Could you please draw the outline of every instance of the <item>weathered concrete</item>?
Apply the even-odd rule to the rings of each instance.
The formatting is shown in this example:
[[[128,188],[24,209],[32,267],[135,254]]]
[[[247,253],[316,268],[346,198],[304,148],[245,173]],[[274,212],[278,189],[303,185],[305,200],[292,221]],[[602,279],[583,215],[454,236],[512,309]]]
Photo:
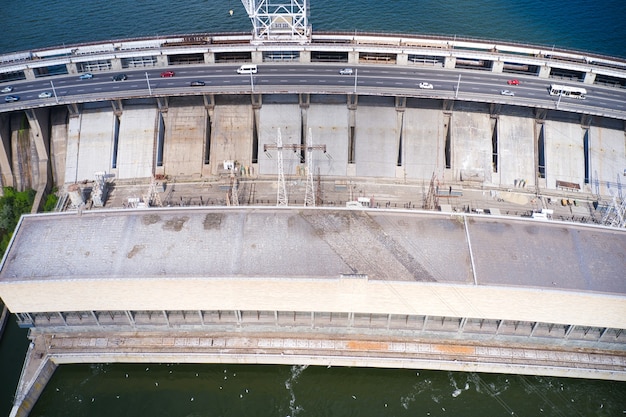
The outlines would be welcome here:
[[[456,180],[467,181],[481,183],[485,182],[492,183],[492,137],[490,120],[488,114],[472,113],[461,111],[455,111],[451,118],[452,162]]]
[[[319,169],[320,175],[325,176],[346,176],[347,171],[349,133],[348,123],[349,119],[349,110],[345,104],[340,105],[332,104],[328,105],[316,104],[311,104],[307,112],[308,126],[311,130],[313,143],[315,145],[325,145],[327,150],[327,156],[319,152],[313,152],[314,166]]]
[[[445,165],[444,120],[442,110],[414,109],[405,109],[404,116],[403,139],[403,153],[402,158],[407,178],[416,179],[429,179],[434,172],[438,178],[442,178]]]
[[[394,108],[380,107],[359,106],[356,112],[355,149],[356,175],[364,177],[384,177],[391,178],[395,177],[395,169],[398,157],[400,124],[401,116]]]
[[[616,191],[626,183],[626,179],[624,174],[626,167],[624,160],[626,153],[626,137],[625,132],[601,127],[592,126],[589,130],[588,143],[589,148],[590,166],[589,172],[592,192],[598,195],[606,195]]]
[[[113,153],[113,137],[114,115],[111,111],[99,109],[100,110],[87,110],[83,112],[80,118],[77,168],[76,181],[90,180],[94,180],[94,173],[99,171],[110,172]]]
[[[76,183],[78,179],[79,150],[81,121],[82,116],[78,115],[77,117],[71,117],[68,122],[67,127],[67,137],[66,152],[64,184],[69,184]]]
[[[556,189],[556,181],[565,181],[578,184],[582,189],[584,176],[584,161],[583,138],[584,133],[581,126],[573,123],[569,123],[547,120],[544,124],[546,168],[546,181],[548,188]]]
[[[260,119],[258,124],[259,128],[259,174],[277,174],[277,150],[269,150],[270,157],[263,153],[263,146],[267,144],[275,146],[277,142],[277,136],[279,128],[283,146],[290,144],[302,145],[302,139],[301,110],[298,105],[286,104],[264,104],[259,111]],[[286,175],[296,175],[301,165],[300,152],[296,153],[292,151],[283,151],[284,171]]]
[[[492,173],[493,184],[497,185],[510,187],[518,184],[520,180],[524,180],[527,186],[534,186],[535,180],[534,120],[533,119],[502,115],[498,117],[498,150],[498,173]]]
[[[244,165],[249,165],[252,163],[253,139],[253,125],[254,121],[253,112],[251,105],[235,104],[221,104],[215,106],[213,120],[211,120],[211,138],[210,161],[213,175],[217,174],[221,164],[223,168],[223,161],[228,160],[237,161]],[[261,150],[259,153],[259,159],[265,158]]]
[[[156,108],[152,107],[140,107],[126,106],[120,118],[120,124],[117,157],[117,178],[124,179],[145,178],[152,176],[154,161],[154,148],[156,131],[155,131],[157,112]]]
[[[168,112],[163,114],[166,132],[164,141],[163,164],[165,174],[171,177],[194,178],[199,178],[202,172],[204,143],[206,135],[207,113],[203,106],[199,106],[197,102],[192,102],[183,99],[180,103],[170,103]]]
[[[64,108],[56,108],[51,111],[50,119],[51,123],[50,154],[51,162],[52,180],[54,185],[60,189],[64,186],[65,180],[67,153],[67,149],[69,141],[68,135],[69,131],[67,123],[67,110]]]
[[[2,187],[13,187],[14,182],[13,177],[13,171],[11,165],[11,143],[10,114],[0,114],[0,179]]]

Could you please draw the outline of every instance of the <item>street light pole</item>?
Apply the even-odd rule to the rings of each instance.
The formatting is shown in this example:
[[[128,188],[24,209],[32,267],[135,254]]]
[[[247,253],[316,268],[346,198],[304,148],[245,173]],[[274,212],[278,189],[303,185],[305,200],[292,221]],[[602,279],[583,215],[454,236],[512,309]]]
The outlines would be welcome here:
[[[251,92],[254,92],[253,75],[252,71],[250,71],[250,80],[251,88]]]
[[[50,81],[51,87],[57,104],[59,103],[58,96],[57,96],[55,88],[53,83],[51,79]]]
[[[461,74],[459,74],[458,81],[457,83],[455,95],[455,100],[458,97],[459,87],[460,89]]]
[[[358,68],[355,68],[355,78],[354,91],[355,95],[357,91],[357,86],[358,72]]]
[[[152,93],[149,79],[148,74],[149,73],[145,72],[146,79],[149,92],[149,95],[152,95]]]

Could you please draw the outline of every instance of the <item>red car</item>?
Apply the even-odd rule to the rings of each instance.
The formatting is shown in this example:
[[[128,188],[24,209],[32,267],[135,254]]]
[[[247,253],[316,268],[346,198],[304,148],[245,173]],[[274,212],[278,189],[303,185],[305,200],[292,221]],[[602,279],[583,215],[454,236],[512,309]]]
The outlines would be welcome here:
[[[165,71],[160,74],[161,77],[172,77],[176,74],[175,73],[174,71],[167,70],[169,71]]]
[[[508,80],[507,83],[509,85],[518,85],[520,84],[519,80],[515,79],[511,79],[513,80]]]

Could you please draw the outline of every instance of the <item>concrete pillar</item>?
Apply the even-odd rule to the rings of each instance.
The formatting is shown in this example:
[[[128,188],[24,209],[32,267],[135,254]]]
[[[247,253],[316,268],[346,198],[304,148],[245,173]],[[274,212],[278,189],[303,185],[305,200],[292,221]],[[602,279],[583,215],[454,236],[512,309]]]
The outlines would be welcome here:
[[[215,62],[215,54],[212,52],[208,52],[204,53],[204,63],[207,64],[214,64]]]
[[[551,67],[547,66],[549,65],[545,65],[540,67],[539,68],[538,77],[541,78],[549,78],[551,70]]]
[[[497,61],[492,61],[492,72],[498,73],[502,73],[503,71],[504,63],[503,61],[495,60]]]
[[[166,55],[158,55],[156,56],[157,60],[157,66],[161,67],[165,67],[169,65],[168,56]]]
[[[26,80],[35,80],[36,78],[34,70],[31,68],[26,68],[25,70],[24,68],[24,73]]]
[[[456,57],[452,56],[446,56],[444,62],[444,68],[450,69],[454,69],[456,64]]]
[[[301,51],[299,54],[299,62],[302,63],[310,63],[311,61],[311,52],[307,50],[305,51]]]
[[[14,182],[12,170],[11,155],[12,155],[11,148],[11,140],[10,117],[10,113],[1,113],[0,117],[0,179],[2,187],[14,187]]]
[[[583,82],[586,84],[592,84],[594,83],[596,78],[596,74],[591,70],[585,73]]]
[[[111,70],[118,71],[123,69],[121,59],[116,57],[116,58],[111,59]]]
[[[396,61],[397,65],[408,65],[408,54],[404,53],[398,53],[396,57]]]
[[[37,187],[35,199],[32,209],[33,214],[37,212],[45,194],[48,190],[48,185],[51,179],[51,171],[49,161],[49,128],[49,109],[27,109],[25,113],[29,122],[31,133],[31,138],[34,142],[37,155],[37,159],[36,172],[33,172],[33,180]]]
[[[261,51],[252,51],[251,56],[252,63],[257,64],[259,64],[263,62],[263,58],[262,53]]]
[[[70,62],[66,64],[66,66],[68,74],[77,74],[78,72],[77,66],[75,63],[71,62]]]
[[[348,53],[348,63],[350,64],[354,64],[354,65],[358,64],[359,60],[359,53],[355,51],[352,51]]]

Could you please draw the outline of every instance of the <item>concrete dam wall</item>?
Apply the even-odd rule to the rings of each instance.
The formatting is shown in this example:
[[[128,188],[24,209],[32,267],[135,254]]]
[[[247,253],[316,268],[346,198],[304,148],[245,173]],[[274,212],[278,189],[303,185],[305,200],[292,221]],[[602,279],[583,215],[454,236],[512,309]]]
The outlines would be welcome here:
[[[310,131],[314,147],[312,164],[322,177],[354,177],[428,182],[434,176],[443,181],[504,188],[539,186],[544,189],[556,189],[565,182],[580,190],[601,195],[618,186],[626,164],[625,136],[623,122],[599,118],[584,124],[577,115],[547,112],[539,116],[531,109],[503,106],[497,109],[478,103],[455,103],[454,108],[445,108],[441,101],[410,99],[400,103],[392,97],[360,97],[352,102],[344,96],[312,96],[304,102],[297,95],[269,95],[254,103],[246,96],[218,96],[209,103],[201,97],[170,98],[165,109],[147,100],[130,101],[115,110],[106,103],[84,106],[78,113],[70,115],[64,107],[52,108],[43,127],[50,137],[50,156],[53,184],[59,187],[72,183],[93,180],[95,172],[104,171],[118,180],[148,179],[155,173],[179,180],[208,179],[224,172],[223,163],[227,160],[237,161],[251,176],[274,176],[277,172],[277,139],[279,132],[284,146],[297,145],[283,151],[285,175],[305,175],[306,138]],[[12,113],[3,124],[2,136],[9,172],[4,168],[2,174],[3,185],[28,186],[39,173],[36,153],[24,138],[25,125],[22,113]]]

